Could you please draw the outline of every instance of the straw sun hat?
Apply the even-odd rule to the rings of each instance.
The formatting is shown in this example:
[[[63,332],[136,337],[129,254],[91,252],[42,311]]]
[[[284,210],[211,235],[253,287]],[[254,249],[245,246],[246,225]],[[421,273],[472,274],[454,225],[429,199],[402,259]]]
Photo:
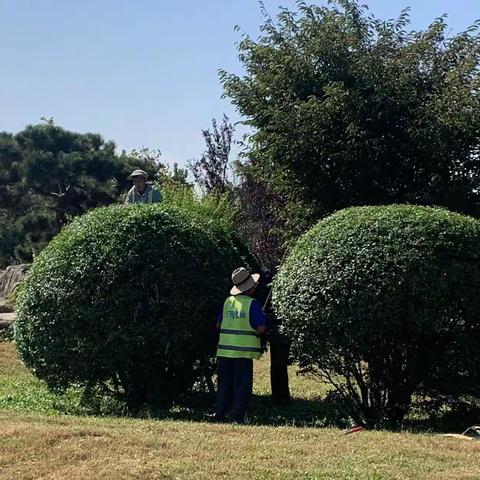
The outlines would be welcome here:
[[[246,292],[250,290],[255,287],[258,283],[261,274],[251,274],[245,267],[240,267],[233,271],[232,276],[232,281],[234,285],[230,291],[230,295],[238,295]]]
[[[127,178],[129,180],[133,180],[134,177],[142,177],[146,180],[148,177],[147,173],[143,170],[139,169],[135,169]]]

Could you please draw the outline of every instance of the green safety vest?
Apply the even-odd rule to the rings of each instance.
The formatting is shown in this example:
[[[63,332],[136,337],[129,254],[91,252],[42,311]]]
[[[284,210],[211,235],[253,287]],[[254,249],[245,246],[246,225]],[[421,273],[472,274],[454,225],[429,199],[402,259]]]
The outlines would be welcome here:
[[[217,348],[217,356],[233,358],[251,358],[258,359],[261,354],[261,345],[259,333],[250,326],[250,306],[253,300],[251,297],[242,295],[228,297],[224,303],[223,312],[223,316],[220,329],[220,336]]]

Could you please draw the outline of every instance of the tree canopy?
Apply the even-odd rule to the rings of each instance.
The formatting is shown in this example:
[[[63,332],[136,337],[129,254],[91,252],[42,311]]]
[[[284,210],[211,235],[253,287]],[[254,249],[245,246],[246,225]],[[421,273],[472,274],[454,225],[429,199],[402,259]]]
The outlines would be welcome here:
[[[43,124],[29,126],[15,135],[5,132],[0,132],[0,227],[0,263],[6,263],[13,260],[29,261],[60,229],[69,219],[94,207],[111,203],[130,185],[126,178],[134,168],[144,168],[153,178],[158,167],[154,161],[141,155],[116,154],[114,142],[107,142],[98,134],[69,132],[50,121]]]
[[[306,222],[307,226],[328,213],[347,206],[404,203],[445,206],[453,210],[478,215],[480,211],[480,22],[463,32],[450,37],[445,17],[437,18],[425,31],[409,31],[409,9],[403,11],[396,20],[382,21],[370,14],[367,8],[352,0],[339,0],[324,6],[311,6],[299,1],[297,12],[282,8],[275,21],[266,13],[260,38],[256,41],[245,34],[239,44],[239,57],[246,74],[238,75],[222,71],[220,75],[226,96],[230,98],[253,132],[247,145],[243,173],[279,195],[287,202],[286,212],[297,217],[296,225]]]

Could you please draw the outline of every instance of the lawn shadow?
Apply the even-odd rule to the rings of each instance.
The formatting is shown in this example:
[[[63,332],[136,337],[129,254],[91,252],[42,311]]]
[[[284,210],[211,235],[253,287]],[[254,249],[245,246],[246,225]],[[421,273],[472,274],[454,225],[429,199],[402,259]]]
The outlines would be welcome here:
[[[407,417],[404,423],[404,428],[414,432],[451,433],[461,433],[471,426],[480,424],[480,399],[473,397],[463,397],[442,402],[428,400],[421,400],[414,404],[412,411]]]
[[[288,405],[277,405],[273,403],[270,395],[261,395],[255,394],[252,398],[251,404],[247,414],[248,424],[263,426],[285,426],[307,428],[324,428],[329,427],[345,429],[352,426],[354,422],[348,413],[348,409],[342,399],[316,397],[308,399],[294,397]],[[407,417],[401,429],[414,433],[460,433],[470,426],[480,422],[480,407],[476,406],[468,408],[464,403],[459,403],[455,408],[428,415],[423,409],[423,415],[417,410]],[[213,413],[214,397],[205,393],[197,393],[184,398],[176,405],[168,409],[152,411],[148,409],[139,416],[154,419],[202,422],[207,422]]]
[[[287,405],[275,405],[269,395],[254,395],[252,399],[252,404],[248,414],[250,423],[258,425],[281,426],[289,426],[319,428],[331,427],[344,428],[351,425],[352,421],[344,405],[340,400],[333,400],[329,398],[316,397],[308,399],[300,398],[292,398],[291,402]]]
[[[328,401],[319,397],[311,399],[292,398],[291,402],[286,405],[275,405],[269,395],[253,395],[250,407],[248,411],[248,423],[252,425],[310,427],[314,428],[331,427],[345,428],[351,423],[343,405],[339,402]],[[189,421],[208,421],[213,412],[214,398],[207,394],[197,394],[184,399],[176,405],[168,409],[147,410],[139,415],[150,418]]]

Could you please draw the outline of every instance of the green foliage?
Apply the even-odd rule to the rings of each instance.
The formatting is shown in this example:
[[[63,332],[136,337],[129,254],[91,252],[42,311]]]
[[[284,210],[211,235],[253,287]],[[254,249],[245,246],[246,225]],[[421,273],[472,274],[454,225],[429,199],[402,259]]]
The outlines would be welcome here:
[[[0,343],[3,342],[8,342],[12,340],[13,338],[13,325],[9,325],[1,323],[0,324]]]
[[[182,188],[180,187],[188,188],[193,186],[188,180],[188,169],[179,167],[177,163],[174,163],[171,172],[168,165],[162,165],[157,173],[157,178],[161,189],[168,188]]]
[[[115,152],[115,145],[111,142],[105,142],[99,134],[82,134],[71,132],[56,126],[52,120],[46,120],[45,124],[30,126],[15,135],[0,131],[0,267],[15,261],[29,262],[33,255],[39,252],[48,242],[71,218],[97,206],[113,203],[129,185],[127,177],[134,168],[143,168],[154,178],[157,167],[156,158],[143,152],[122,153],[119,157]]]
[[[163,201],[166,205],[171,205],[199,216],[208,222],[213,223],[230,231],[236,231],[238,226],[235,223],[239,210],[234,200],[229,193],[219,194],[216,191],[209,194],[198,194],[193,187],[176,182],[166,182],[159,184],[162,189]]]
[[[4,269],[8,264],[8,260],[11,256],[17,242],[15,234],[12,227],[13,219],[8,215],[0,211],[0,269]]]
[[[104,207],[77,218],[60,233],[37,258],[17,294],[17,320],[15,324],[15,339],[24,362],[40,378],[46,380],[50,387],[62,389],[77,383],[91,389],[102,388],[125,401],[134,409],[145,402],[151,404],[167,403],[193,388],[194,383],[210,372],[210,359],[214,350],[214,316],[229,289],[231,271],[240,265],[250,263],[248,255],[226,226],[206,216],[205,212],[194,208],[181,209],[167,202],[163,204]]]
[[[465,394],[480,398],[480,302],[478,294],[480,287],[480,223],[475,219],[441,209],[415,206],[393,206],[383,207],[359,207],[343,210],[320,222],[297,242],[275,280],[273,296],[274,307],[292,341],[292,352],[301,367],[330,382],[342,396],[349,399],[353,415],[374,425],[399,425],[409,408],[413,393],[423,393],[433,398],[445,395],[455,398]]]
[[[296,13],[283,8],[275,21],[267,15],[258,42],[245,35],[239,44],[239,57],[246,73],[242,76],[221,72],[221,78],[226,96],[230,97],[252,131],[245,153],[247,160],[244,172],[270,190],[279,193],[288,208],[273,213],[293,221],[284,228],[295,237],[297,224],[311,223],[334,211],[348,206],[405,203],[445,206],[451,210],[480,215],[480,168],[479,155],[480,133],[480,43],[479,22],[464,32],[451,37],[444,17],[438,18],[424,31],[410,32],[408,10],[403,11],[397,20],[382,21],[371,16],[366,8],[352,0],[338,0],[323,6],[308,6],[300,0]]]

